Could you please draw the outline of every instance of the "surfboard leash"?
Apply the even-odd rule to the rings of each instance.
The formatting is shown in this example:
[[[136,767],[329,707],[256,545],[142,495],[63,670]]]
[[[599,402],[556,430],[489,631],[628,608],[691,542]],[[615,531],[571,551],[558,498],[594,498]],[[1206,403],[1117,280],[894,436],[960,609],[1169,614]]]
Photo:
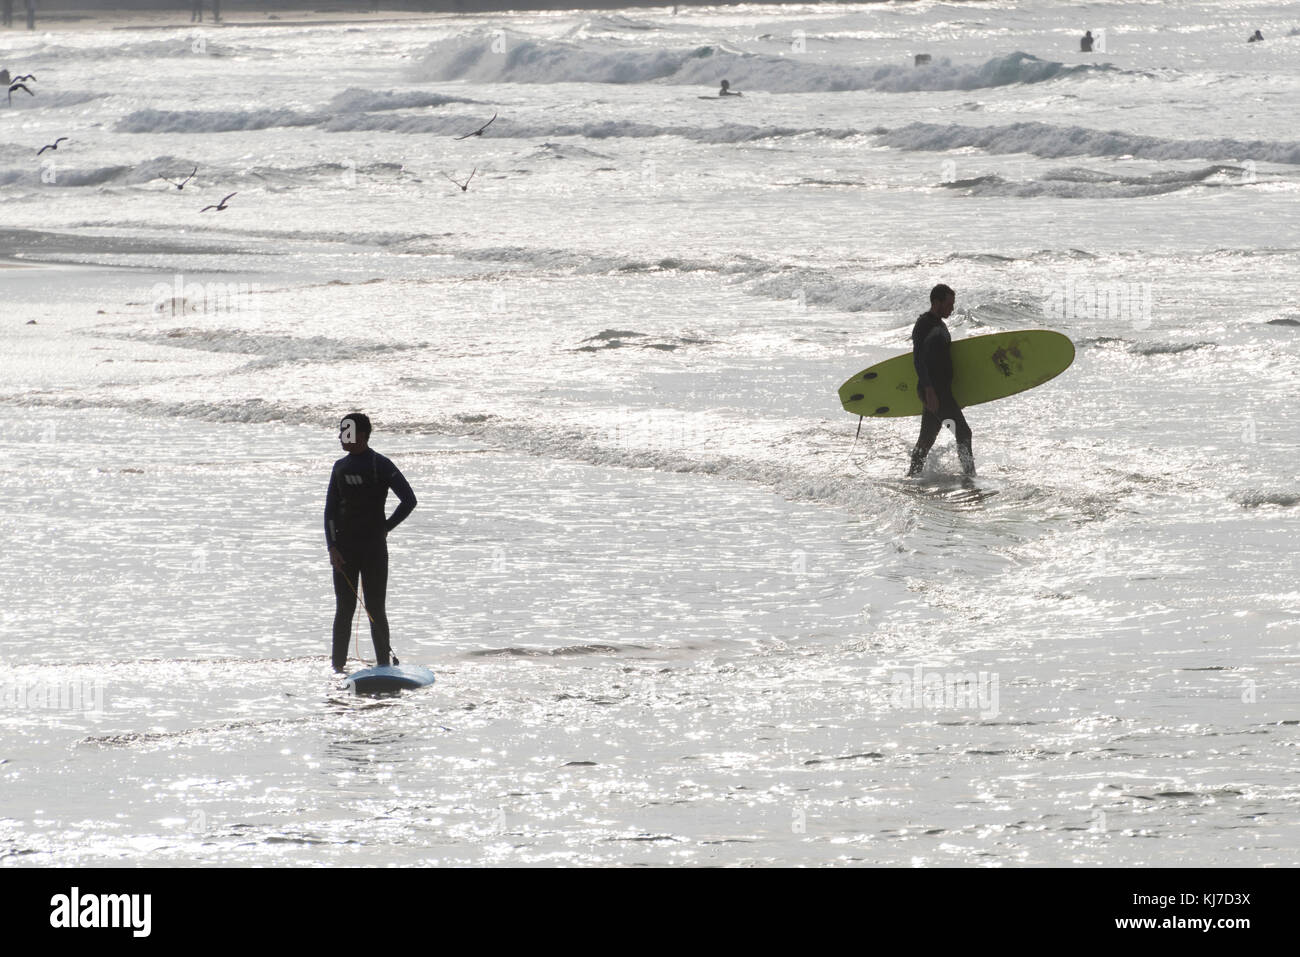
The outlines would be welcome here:
[[[860,437],[862,427],[865,416],[864,415],[860,415],[857,429],[854,441],[846,457],[845,461],[851,461]]]
[[[360,579],[360,572],[358,579],[358,586],[354,587],[344,571],[343,576],[373,627],[374,620],[366,607],[362,594],[364,589]],[[354,614],[354,655],[358,660],[362,660],[359,653],[359,619]],[[362,589],[358,593],[358,587]]]
[[[354,657],[360,660],[359,649],[359,617],[354,615]],[[353,590],[361,607],[368,613],[360,596],[355,588]],[[360,586],[360,578],[357,585]]]
[[[347,575],[343,573],[344,577],[362,609],[365,613],[371,625],[374,626],[374,618],[369,612],[364,601],[364,585],[358,571],[358,585],[354,587]],[[354,657],[362,661],[359,651],[359,619],[354,614]],[[395,666],[401,663],[392,648],[390,639],[389,650],[390,663]]]
[[[371,624],[375,621],[366,607],[361,593],[358,593],[358,589],[352,586],[350,579],[344,574],[345,578],[363,610],[366,614]],[[357,585],[362,588],[362,594],[364,589],[360,581],[360,576]]]

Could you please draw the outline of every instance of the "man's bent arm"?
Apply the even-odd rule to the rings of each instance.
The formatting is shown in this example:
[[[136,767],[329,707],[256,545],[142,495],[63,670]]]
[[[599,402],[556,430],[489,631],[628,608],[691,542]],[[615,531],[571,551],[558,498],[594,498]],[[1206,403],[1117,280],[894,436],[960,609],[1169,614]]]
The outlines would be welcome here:
[[[390,518],[386,521],[385,526],[386,531],[390,532],[406,518],[413,511],[417,504],[417,499],[409,484],[400,471],[395,465],[389,479],[389,488],[399,497],[400,503]]]

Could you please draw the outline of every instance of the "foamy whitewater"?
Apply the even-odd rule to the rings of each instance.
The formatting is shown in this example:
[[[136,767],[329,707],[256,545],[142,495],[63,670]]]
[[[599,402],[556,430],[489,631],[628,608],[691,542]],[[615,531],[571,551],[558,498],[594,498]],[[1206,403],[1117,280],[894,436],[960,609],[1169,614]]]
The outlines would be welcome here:
[[[38,77],[0,111],[0,286],[3,290],[3,667],[0,671],[0,860],[7,865],[1288,865],[1297,854],[1300,596],[1297,384],[1300,373],[1300,14],[1281,2],[1059,3],[1003,0],[432,17],[421,22],[4,33],[0,67]],[[919,419],[866,420],[859,440],[835,390],[852,373],[910,348],[909,329],[938,281],[957,289],[954,338],[1022,328],[1056,328],[1077,343],[1075,364],[1047,386],[967,410],[980,477],[966,488],[946,433],[919,482],[902,479]],[[375,419],[374,446],[404,470],[420,506],[390,537],[389,612],[397,654],[438,673],[435,687],[394,697],[353,697],[328,667],[333,598],[321,519],[340,415],[359,407]],[[710,100],[723,77],[744,97]],[[355,668],[374,655],[363,624]],[[1078,52],[1086,28],[1101,49]]]

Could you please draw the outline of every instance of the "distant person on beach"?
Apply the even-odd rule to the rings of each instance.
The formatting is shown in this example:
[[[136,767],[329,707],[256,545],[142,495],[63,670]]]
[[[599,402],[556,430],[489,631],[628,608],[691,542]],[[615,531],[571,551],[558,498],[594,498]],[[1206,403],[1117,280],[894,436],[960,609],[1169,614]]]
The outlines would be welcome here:
[[[12,26],[13,22],[13,0],[3,0],[3,26]]]
[[[27,26],[28,30],[35,30],[35,0],[24,0],[27,18]]]
[[[729,81],[724,78],[721,82],[721,87],[718,95],[719,97],[732,96],[741,96],[744,94],[737,92],[731,92],[729,88]]]
[[[918,317],[912,332],[914,366],[918,377],[917,392],[924,408],[919,437],[912,453],[908,477],[920,476],[926,459],[945,421],[953,422],[959,458],[965,476],[974,477],[975,471],[972,448],[972,433],[951,391],[953,369],[950,354],[951,336],[943,320],[950,316],[955,305],[955,291],[945,284],[938,284],[930,292],[930,310]]]
[[[191,22],[203,22],[203,0],[194,0],[191,13]]]
[[[212,0],[212,14],[211,18],[212,22],[217,23],[221,21],[220,8],[220,0]]]
[[[334,463],[325,506],[324,520],[336,601],[332,638],[332,661],[335,672],[345,671],[351,625],[359,595],[363,589],[365,608],[369,616],[377,666],[390,665],[390,632],[385,607],[388,573],[387,535],[410,514],[418,502],[407,481],[392,461],[368,447],[372,427],[369,418],[361,413],[350,413],[339,422],[340,445],[349,454]],[[390,488],[401,500],[391,517],[385,518],[385,503]]]
[[[1093,50],[1094,39],[1089,29],[1080,40],[1080,48],[1081,52],[1092,52]]]
[[[1264,39],[1260,31],[1257,29],[1251,37],[1249,37],[1247,42],[1256,42],[1263,41]]]

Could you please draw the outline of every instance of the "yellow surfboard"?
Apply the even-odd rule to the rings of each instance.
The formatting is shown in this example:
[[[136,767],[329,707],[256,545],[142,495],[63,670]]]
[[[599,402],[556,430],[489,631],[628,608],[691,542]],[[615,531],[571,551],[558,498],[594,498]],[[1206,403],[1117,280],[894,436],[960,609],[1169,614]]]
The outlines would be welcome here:
[[[950,351],[953,368],[952,392],[958,405],[964,407],[1000,399],[1029,389],[1051,380],[1071,365],[1075,355],[1074,345],[1066,335],[1046,330],[1025,330],[979,336],[952,341]],[[856,374],[839,388],[839,396],[845,410],[855,415],[885,417],[922,415],[923,407],[916,391],[917,381],[912,352],[884,361]]]

